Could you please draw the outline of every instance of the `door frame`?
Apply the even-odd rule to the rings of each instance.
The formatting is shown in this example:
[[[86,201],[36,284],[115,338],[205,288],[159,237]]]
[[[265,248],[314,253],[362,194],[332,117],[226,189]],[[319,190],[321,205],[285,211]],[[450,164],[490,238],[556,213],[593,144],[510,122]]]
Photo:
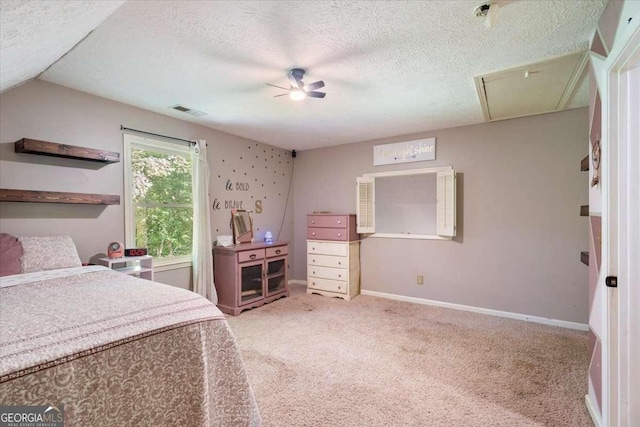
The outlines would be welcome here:
[[[598,286],[605,286],[604,279],[608,276],[618,276],[618,288],[608,288],[605,307],[605,334],[602,359],[603,391],[602,426],[621,426],[632,425],[632,419],[640,416],[637,402],[640,397],[637,385],[630,381],[631,372],[638,373],[638,368],[632,365],[631,360],[640,360],[640,348],[629,339],[630,328],[640,322],[640,300],[637,287],[639,282],[632,283],[630,279],[637,280],[640,269],[636,263],[630,263],[629,254],[638,254],[638,245],[637,224],[633,227],[630,216],[639,204],[640,195],[637,191],[640,185],[637,181],[637,167],[629,157],[630,153],[638,158],[637,140],[632,141],[634,136],[629,134],[627,117],[629,113],[627,77],[630,61],[637,62],[640,55],[640,24],[637,20],[626,28],[617,44],[604,62],[601,76],[607,97],[606,104],[603,99],[603,126],[606,126],[607,144],[603,144],[603,205],[602,268]]]

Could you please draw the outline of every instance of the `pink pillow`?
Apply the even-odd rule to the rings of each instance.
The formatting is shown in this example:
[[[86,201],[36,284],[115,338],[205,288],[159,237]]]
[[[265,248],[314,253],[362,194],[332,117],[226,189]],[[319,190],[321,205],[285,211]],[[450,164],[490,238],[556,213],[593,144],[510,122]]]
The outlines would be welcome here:
[[[0,233],[0,276],[7,276],[21,273],[21,258],[23,254],[22,246],[19,240],[15,237],[5,233]]]

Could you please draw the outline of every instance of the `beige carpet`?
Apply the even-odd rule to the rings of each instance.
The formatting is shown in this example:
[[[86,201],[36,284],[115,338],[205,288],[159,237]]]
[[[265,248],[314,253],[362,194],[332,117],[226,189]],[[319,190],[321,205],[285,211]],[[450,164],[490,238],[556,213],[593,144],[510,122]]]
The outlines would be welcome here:
[[[227,319],[239,345],[266,426],[593,426],[583,402],[587,389],[587,333],[583,332],[454,310],[420,305],[360,295],[350,301],[306,294],[303,286],[293,284],[291,296]]]

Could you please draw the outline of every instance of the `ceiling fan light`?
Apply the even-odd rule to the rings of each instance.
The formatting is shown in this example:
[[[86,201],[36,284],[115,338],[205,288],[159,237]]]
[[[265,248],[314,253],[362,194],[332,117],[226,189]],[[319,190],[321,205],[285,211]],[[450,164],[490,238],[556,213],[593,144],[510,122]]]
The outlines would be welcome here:
[[[290,93],[290,97],[292,100],[299,101],[303,100],[306,96],[306,94],[304,91],[300,90],[292,90]]]

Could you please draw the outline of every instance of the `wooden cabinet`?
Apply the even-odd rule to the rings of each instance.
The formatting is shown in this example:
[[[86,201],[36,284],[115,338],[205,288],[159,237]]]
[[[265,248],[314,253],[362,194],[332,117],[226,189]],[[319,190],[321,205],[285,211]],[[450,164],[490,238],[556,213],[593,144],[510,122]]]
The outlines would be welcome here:
[[[214,281],[218,297],[218,308],[225,313],[236,316],[244,310],[257,307],[289,294],[287,282],[288,254],[288,244],[284,242],[268,243],[246,243],[223,247],[217,247],[213,248],[214,262]]]
[[[307,220],[307,293],[315,293],[327,296],[338,297],[349,300],[360,292],[360,265],[359,261],[360,245],[356,231],[355,214],[309,214]]]

